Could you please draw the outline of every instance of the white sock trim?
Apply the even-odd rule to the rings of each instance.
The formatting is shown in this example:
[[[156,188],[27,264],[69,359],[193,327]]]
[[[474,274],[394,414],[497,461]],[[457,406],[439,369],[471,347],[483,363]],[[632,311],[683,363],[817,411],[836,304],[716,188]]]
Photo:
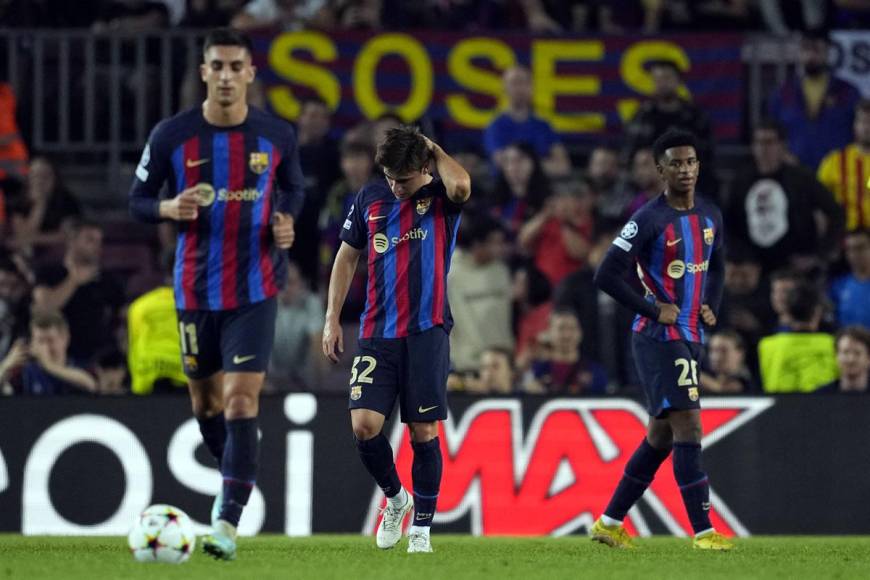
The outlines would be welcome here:
[[[399,507],[404,506],[407,502],[407,491],[402,487],[398,493],[392,497],[387,498],[387,500],[391,505],[395,507]]]
[[[696,533],[694,537],[697,538],[706,535],[715,531],[716,530],[712,527],[707,529],[700,532]]]
[[[622,525],[622,521],[610,517],[605,514],[602,514],[601,518],[600,518],[603,524],[609,527],[617,526]]]

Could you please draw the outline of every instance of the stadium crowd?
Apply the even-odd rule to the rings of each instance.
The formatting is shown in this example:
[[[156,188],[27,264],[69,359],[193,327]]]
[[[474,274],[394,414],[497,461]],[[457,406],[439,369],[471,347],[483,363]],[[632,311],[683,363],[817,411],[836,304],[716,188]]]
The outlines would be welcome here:
[[[870,102],[827,69],[828,39],[815,31],[802,36],[797,73],[769,95],[767,118],[750,129],[751,162],[730,181],[718,178],[715,138],[707,114],[679,93],[681,69],[667,60],[650,65],[655,90],[626,127],[621,145],[601,144],[586,152],[569,151],[556,132],[532,112],[533,81],[528,69],[516,65],[502,75],[507,108],[474,140],[435,135],[472,175],[473,196],[464,213],[450,274],[449,299],[453,314],[451,390],[488,394],[631,395],[637,391],[628,339],[633,316],[592,285],[593,273],[613,239],[635,211],[663,190],[650,146],[657,135],[672,125],[692,131],[699,139],[702,165],[699,192],[721,205],[726,231],[726,290],[717,328],[712,329],[701,384],[707,393],[870,392]],[[0,174],[4,194],[0,196],[0,390],[7,395],[181,392],[184,385],[171,285],[174,239],[168,225],[145,246],[113,246],[113,240],[134,225],[102,223],[67,187],[51,158],[27,152],[27,136],[16,131],[14,97],[0,84]],[[105,27],[210,26],[370,29],[470,22],[482,29],[526,29],[536,33],[759,28],[779,33],[793,25],[852,25],[868,15],[848,2],[625,2],[521,0],[446,2],[228,0],[90,1],[91,9],[69,9],[70,3],[0,1],[0,25]],[[347,369],[332,367],[320,353],[324,292],[344,220],[358,188],[379,174],[373,159],[379,136],[403,120],[390,113],[339,133],[323,100],[305,99],[296,123],[307,201],[299,219],[286,288],[280,293],[275,347],[267,382],[272,390],[344,391]],[[353,338],[365,298],[365,269],[360,267],[342,314],[346,337]],[[420,119],[427,133],[439,129]],[[142,275],[141,263],[156,264]]]

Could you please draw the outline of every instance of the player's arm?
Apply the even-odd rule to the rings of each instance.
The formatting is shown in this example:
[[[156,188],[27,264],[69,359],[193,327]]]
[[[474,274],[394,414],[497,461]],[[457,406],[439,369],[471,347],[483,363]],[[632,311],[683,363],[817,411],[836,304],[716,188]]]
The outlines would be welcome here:
[[[837,255],[845,226],[845,213],[843,207],[836,201],[832,192],[816,179],[808,185],[816,207],[816,212],[822,214],[824,223],[824,237],[820,244],[821,251],[819,253],[823,259],[832,259]]]
[[[471,183],[469,174],[461,165],[451,157],[437,144],[425,137],[426,141],[438,172],[445,187],[448,199],[455,204],[463,204],[469,199],[471,192]]]
[[[164,220],[187,221],[195,220],[198,215],[198,193],[195,187],[186,189],[172,199],[159,200],[160,191],[169,174],[169,157],[166,151],[162,129],[162,125],[158,125],[153,131],[143,152],[140,162],[135,171],[135,177],[129,193],[129,207],[131,215],[138,220],[149,223],[157,223]]]
[[[644,234],[633,233],[626,237],[627,226],[614,241],[595,273],[594,282],[598,288],[614,298],[620,304],[634,312],[664,324],[674,324],[680,309],[674,304],[657,302],[653,303],[648,301],[628,284],[625,279],[625,275],[634,264],[638,249]]]
[[[342,242],[335,259],[330,279],[322,342],[322,348],[324,355],[334,362],[338,362],[339,355],[344,351],[342,330],[339,322],[341,310],[358,264],[361,253],[360,249],[355,248],[346,242]]]

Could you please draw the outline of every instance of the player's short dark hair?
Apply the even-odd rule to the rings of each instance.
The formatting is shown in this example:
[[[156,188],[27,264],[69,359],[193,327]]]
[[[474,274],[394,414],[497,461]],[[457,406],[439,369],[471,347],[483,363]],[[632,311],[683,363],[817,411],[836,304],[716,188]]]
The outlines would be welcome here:
[[[419,127],[403,125],[387,131],[383,142],[378,144],[375,162],[395,176],[422,170],[430,158],[430,153]]]
[[[818,288],[811,283],[804,281],[799,283],[793,288],[788,291],[785,298],[785,309],[789,316],[798,322],[806,323],[810,322],[822,305],[822,296]]]
[[[840,329],[835,336],[835,344],[839,344],[840,339],[847,337],[863,344],[869,355],[870,353],[870,330],[860,325],[850,325]]]
[[[54,310],[35,310],[32,315],[30,324],[32,329],[48,330],[54,328],[63,331],[68,331],[68,324],[66,319],[60,311]]]
[[[658,165],[668,149],[679,147],[690,147],[694,148],[697,154],[698,148],[697,139],[693,133],[681,129],[671,128],[666,131],[655,140],[653,144],[653,152],[655,161]]]
[[[464,249],[470,248],[476,243],[485,242],[490,235],[494,232],[503,231],[502,225],[495,219],[489,215],[480,211],[465,212],[461,222],[457,241],[457,245]]]
[[[730,329],[727,330],[722,330],[715,333],[712,338],[719,337],[727,339],[732,341],[737,349],[745,353],[746,347],[745,342],[743,338],[737,331]]]
[[[657,59],[649,62],[648,61],[647,68],[651,73],[654,69],[659,68],[670,69],[678,76],[682,77],[682,71],[679,67],[675,61],[668,59]]]
[[[753,128],[753,133],[757,131],[770,131],[776,134],[780,141],[784,142],[787,138],[787,133],[785,128],[782,124],[775,120],[766,118],[758,122]]]
[[[203,55],[213,46],[237,46],[246,49],[249,55],[253,55],[253,46],[251,40],[245,33],[233,28],[226,27],[212,30],[206,36],[203,43]]]

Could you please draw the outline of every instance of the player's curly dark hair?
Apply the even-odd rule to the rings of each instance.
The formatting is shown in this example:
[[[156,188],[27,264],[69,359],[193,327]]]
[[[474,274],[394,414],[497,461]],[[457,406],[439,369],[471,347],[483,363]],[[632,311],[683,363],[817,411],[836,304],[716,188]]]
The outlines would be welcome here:
[[[655,162],[658,164],[664,156],[666,151],[671,148],[688,146],[693,147],[697,152],[698,148],[697,139],[694,134],[685,130],[671,128],[666,131],[656,139],[653,145],[653,151]]]
[[[406,125],[388,130],[382,142],[378,144],[375,162],[393,175],[397,176],[422,170],[430,159],[430,153],[425,140],[418,127]]]

